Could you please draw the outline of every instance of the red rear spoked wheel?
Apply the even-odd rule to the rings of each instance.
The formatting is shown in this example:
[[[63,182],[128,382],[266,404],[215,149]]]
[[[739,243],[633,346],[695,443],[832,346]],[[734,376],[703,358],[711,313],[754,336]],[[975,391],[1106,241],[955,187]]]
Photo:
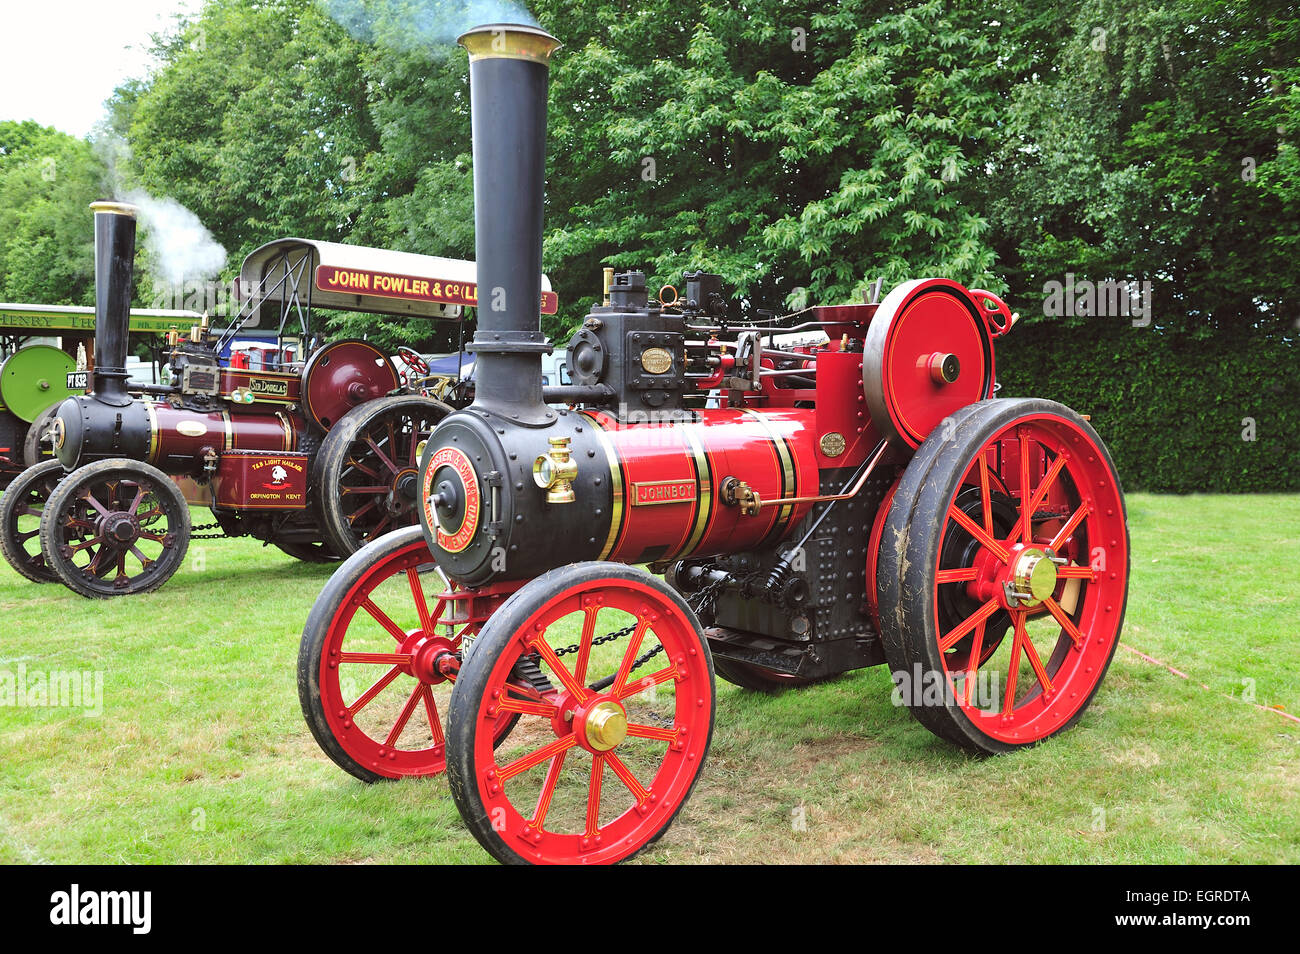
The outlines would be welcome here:
[[[1087,422],[1058,403],[1031,399],[983,402],[957,421],[950,437],[937,433],[933,439],[943,445],[918,454],[901,482],[885,528],[886,538],[901,540],[900,554],[882,556],[878,577],[883,642],[912,713],[936,733],[977,751],[998,752],[1038,742],[1075,723],[1101,683],[1118,641],[1127,596],[1128,538],[1121,488],[1105,447]]]
[[[450,787],[464,821],[489,854],[507,863],[609,863],[625,860],[660,837],[686,801],[698,777],[710,742],[714,708],[713,669],[696,618],[678,594],[644,571],[609,563],[584,563],[549,572],[523,586],[488,620],[472,646],[453,695],[448,746]],[[499,749],[493,750],[491,728],[504,712],[519,714],[519,724]]]
[[[473,627],[451,623],[454,587],[433,561],[419,527],[410,527],[383,537],[354,554],[334,574],[314,605],[306,625],[299,655],[299,693],[304,715],[318,743],[336,764],[364,781],[438,774],[445,769],[445,718],[461,640]],[[508,731],[513,720],[503,719],[496,725],[498,737]]]

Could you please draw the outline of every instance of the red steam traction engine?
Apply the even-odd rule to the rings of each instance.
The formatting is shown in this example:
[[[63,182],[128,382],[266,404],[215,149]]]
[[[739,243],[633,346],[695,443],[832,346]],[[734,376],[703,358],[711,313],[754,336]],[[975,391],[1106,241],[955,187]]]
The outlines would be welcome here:
[[[448,771],[452,796],[467,826],[491,855],[506,862],[613,862],[627,858],[664,834],[700,775],[712,735],[716,676],[757,691],[805,686],[857,668],[888,663],[904,701],[928,729],[971,751],[996,754],[1036,743],[1076,723],[1095,693],[1116,647],[1127,596],[1128,538],[1120,482],[1101,440],[1083,417],[1050,400],[994,398],[994,343],[1015,320],[998,297],[941,278],[906,282],[875,303],[817,307],[795,328],[731,322],[717,275],[690,273],[680,298],[666,288],[652,301],[641,272],[622,272],[567,346],[572,386],[544,390],[540,384],[539,280],[547,63],[558,42],[535,28],[498,24],[469,31],[479,281],[509,306],[478,315],[476,401],[441,420],[421,455],[421,527],[397,531],[362,548],[338,569],[310,612],[299,657],[299,693],[311,732],[334,762],[364,781]],[[822,344],[778,344],[776,333],[823,332]]]
[[[314,349],[302,364],[280,346],[263,356],[240,353],[228,367],[218,359],[241,329],[278,318],[278,343],[285,344],[286,326],[296,318],[302,342],[309,345],[312,306],[423,318],[456,318],[474,299],[474,263],[292,238],[269,243],[248,255],[241,274],[242,310],[223,334],[210,334],[205,320],[184,340],[172,340],[170,385],[128,384],[125,368],[135,226],[134,208],[118,203],[96,203],[96,360],[90,393],[63,401],[52,424],[57,459],[29,466],[0,497],[0,548],[15,570],[37,582],[58,580],[87,597],[107,597],[156,590],[181,566],[193,529],[188,505],[172,476],[195,480],[222,536],[254,536],[304,561],[336,560],[392,529],[417,523],[418,447],[451,407],[425,393],[431,370],[419,353],[398,349],[408,373],[400,374],[382,349],[361,340],[336,341]],[[557,305],[549,291],[544,308]]]

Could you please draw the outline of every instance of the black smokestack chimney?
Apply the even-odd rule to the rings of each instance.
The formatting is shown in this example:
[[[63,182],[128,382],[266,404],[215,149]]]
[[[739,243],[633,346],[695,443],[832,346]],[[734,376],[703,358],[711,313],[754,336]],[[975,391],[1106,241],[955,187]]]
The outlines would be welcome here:
[[[132,402],[126,391],[128,336],[133,280],[133,262],[135,249],[136,207],[122,203],[100,201],[91,204],[95,226],[95,343],[93,389],[95,399],[104,404],[122,407]]]
[[[549,58],[561,43],[540,28],[514,24],[491,24],[473,28],[457,39],[469,52],[471,97],[478,302],[476,333],[469,347],[476,353],[476,405],[521,424],[542,426],[556,419],[541,397],[541,355],[552,351],[540,328],[542,227]]]

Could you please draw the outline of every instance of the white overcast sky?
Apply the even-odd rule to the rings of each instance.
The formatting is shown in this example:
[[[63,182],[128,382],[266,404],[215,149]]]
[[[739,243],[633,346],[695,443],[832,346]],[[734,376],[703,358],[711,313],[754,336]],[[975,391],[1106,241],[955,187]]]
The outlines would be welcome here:
[[[124,79],[145,76],[151,63],[149,34],[171,26],[173,14],[198,10],[202,0],[0,0],[0,120],[30,120],[84,137],[104,115],[104,102]]]

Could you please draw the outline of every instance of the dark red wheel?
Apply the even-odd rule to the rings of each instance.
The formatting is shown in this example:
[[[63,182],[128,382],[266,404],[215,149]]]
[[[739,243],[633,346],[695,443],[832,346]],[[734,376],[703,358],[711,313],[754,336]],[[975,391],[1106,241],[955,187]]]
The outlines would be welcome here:
[[[901,694],[917,718],[940,735],[973,750],[995,753],[1042,741],[1077,722],[1096,692],[1117,646],[1127,596],[1129,545],[1122,490],[1105,446],[1087,422],[1061,404],[1034,399],[984,401],[956,419],[949,433],[935,433],[912,461],[898,487],[883,534],[896,545],[881,552],[877,576],[883,644]]]
[[[298,686],[304,716],[317,742],[337,765],[365,782],[437,774],[445,769],[445,717],[462,639],[476,630],[477,625],[453,623],[452,593],[458,591],[432,559],[420,527],[414,526],[384,536],[352,555],[334,574],[311,609],[299,653]],[[514,720],[506,719],[497,724],[498,738],[508,732]]]
[[[40,518],[51,494],[65,473],[60,462],[53,460],[31,466],[18,475],[0,496],[0,550],[10,565],[24,577],[37,583],[58,582],[59,576],[46,562],[39,537]]]
[[[40,538],[46,563],[70,589],[86,597],[103,598],[151,592],[164,584],[181,567],[189,544],[191,525],[189,507],[177,485],[159,469],[136,460],[111,458],[86,465],[66,475],[50,495],[41,515]]]
[[[453,695],[448,740],[450,787],[463,819],[483,847],[499,861],[510,863],[610,863],[625,860],[659,838],[682,808],[699,776],[711,737],[715,699],[711,658],[692,610],[664,582],[640,570],[615,563],[581,563],[554,570],[525,584],[491,616],[469,650]],[[493,747],[492,728],[505,712],[520,715],[519,724],[498,750]]]
[[[418,523],[419,450],[438,422],[452,409],[433,399],[417,395],[385,397],[371,401],[344,414],[324,440],[314,465],[318,488],[317,501],[327,542],[338,553],[347,554],[391,531]]]

